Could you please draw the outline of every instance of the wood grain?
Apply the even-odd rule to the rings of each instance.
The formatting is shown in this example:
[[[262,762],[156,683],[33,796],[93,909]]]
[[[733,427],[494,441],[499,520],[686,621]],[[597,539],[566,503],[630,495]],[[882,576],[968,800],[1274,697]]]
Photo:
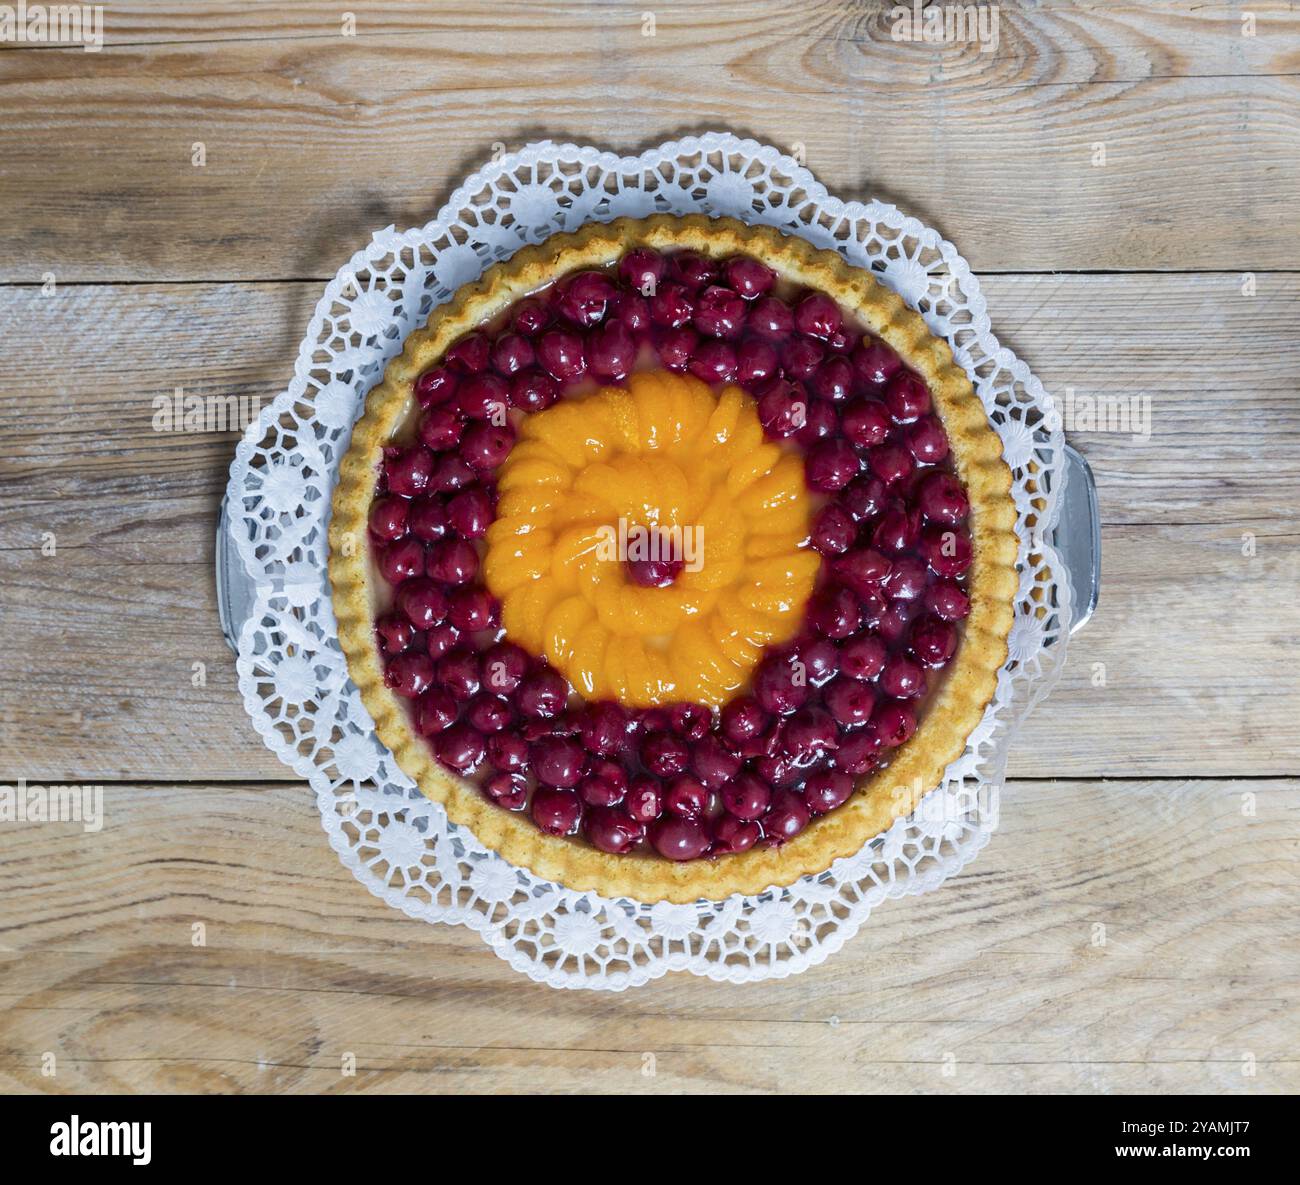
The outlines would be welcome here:
[[[0,657],[0,701],[5,713],[0,769],[31,777],[140,779],[289,778],[247,723],[215,616],[212,539],[234,437],[152,431],[152,399],[179,384],[196,393],[248,395],[269,402],[285,380],[319,286],[285,284],[70,287],[47,298],[32,288],[0,288],[0,317],[15,331],[0,343],[0,364],[11,378],[0,411],[15,427],[0,465],[0,607],[10,640]],[[1293,592],[1300,569],[1300,399],[1300,276],[1262,276],[1257,298],[1240,297],[1235,276],[990,276],[985,283],[994,323],[1057,395],[1077,384],[1078,395],[1150,395],[1152,435],[1144,445],[1120,433],[1075,433],[1098,474],[1105,531],[1102,605],[1095,622],[1074,641],[1064,681],[1013,751],[1012,772],[1021,776],[1274,775],[1300,772],[1300,742],[1290,724],[1300,711],[1290,655],[1300,616]],[[68,343],[56,358],[35,357],[25,344],[39,336]],[[55,534],[56,555],[40,554],[45,531]],[[204,664],[206,686],[192,686],[195,662]],[[113,365],[86,368],[92,348]]]
[[[1295,1092],[1300,933],[1294,921],[1300,849],[1300,693],[1292,661],[1300,631],[1300,5],[1113,1],[1001,5],[998,48],[896,43],[877,0],[491,3],[109,3],[105,50],[0,45],[0,779],[106,782],[107,826],[0,824],[0,1091],[834,1091]],[[994,328],[1056,395],[1151,397],[1151,437],[1073,430],[1098,477],[1105,538],[1102,608],[1072,645],[1063,681],[1017,740],[998,833],[974,864],[935,895],[886,904],[836,958],[795,979],[736,988],[676,975],[620,997],[551,992],[516,974],[464,929],[415,923],[365,893],[327,847],[309,791],[263,747],[243,712],[215,614],[211,542],[235,437],[152,431],[152,398],[174,391],[270,400],[284,387],[323,281],[381,225],[421,225],[492,151],[547,137],[632,151],[714,127],[797,150],[832,193],[887,198],[941,229],[981,271]],[[356,13],[356,37],[342,36],[342,8]]]
[[[792,980],[737,987],[675,975],[619,997],[553,992],[518,976],[466,930],[411,921],[367,894],[340,866],[321,835],[310,792],[299,784],[108,788],[103,832],[86,836],[76,824],[24,827],[9,835],[0,877],[7,918],[0,935],[0,1089],[40,1090],[673,1092],[677,1091],[1190,1091],[1286,1093],[1300,1086],[1293,1022],[1300,991],[1294,972],[1300,941],[1293,923],[1300,827],[1300,782],[1012,783],[1006,791],[998,834],[974,864],[937,894],[886,904],[836,958]],[[41,1077],[41,1055],[55,1054],[56,1077]],[[356,1077],[340,1074],[346,1052],[356,1054]],[[192,946],[193,924],[203,923],[206,946]]]
[[[340,12],[325,5],[113,5],[103,53],[13,47],[1,57],[7,118],[0,122],[0,279],[30,282],[51,271],[62,280],[290,278],[327,275],[379,225],[418,225],[432,217],[459,179],[493,152],[545,137],[630,151],[698,130],[724,127],[805,153],[809,167],[837,194],[893,199],[958,242],[977,267],[992,269],[1283,269],[1300,267],[1293,200],[1300,183],[1300,16],[1292,5],[1259,5],[1252,38],[1234,5],[1075,4],[1001,7],[997,52],[894,41],[886,5],[840,1],[797,6],[691,3],[658,9],[654,37],[642,36],[644,4],[443,7],[356,5],[358,36],[343,36]],[[191,164],[194,143],[205,145],[206,165]],[[1097,144],[1107,146],[1104,167],[1093,164]]]

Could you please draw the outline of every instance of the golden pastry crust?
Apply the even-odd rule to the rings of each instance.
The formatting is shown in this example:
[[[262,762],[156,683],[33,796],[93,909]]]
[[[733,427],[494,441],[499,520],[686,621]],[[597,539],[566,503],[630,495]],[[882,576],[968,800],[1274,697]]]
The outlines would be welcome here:
[[[659,216],[591,225],[522,249],[434,310],[427,327],[412,332],[367,400],[342,463],[332,509],[329,570],[341,645],[379,737],[428,797],[443,804],[450,818],[509,861],[570,888],[643,901],[686,902],[760,892],[826,870],[835,859],[852,855],[899,817],[909,813],[963,751],[991,699],[1004,661],[1018,583],[1014,502],[1001,444],[965,372],[955,362],[948,344],[930,333],[922,317],[865,270],[849,266],[840,256],[774,230],[726,218]],[[912,738],[897,750],[890,766],[861,780],[852,798],[779,848],[756,847],[744,853],[677,863],[652,855],[608,855],[582,841],[543,834],[528,817],[503,810],[438,764],[427,742],[412,729],[406,704],[386,687],[374,634],[368,520],[383,448],[413,406],[413,382],[456,341],[531,292],[570,272],[609,264],[637,245],[661,250],[690,249],[715,258],[751,254],[794,283],[823,291],[856,316],[925,379],[949,438],[953,465],[969,496],[972,560],[967,581],[971,607],[957,657]]]

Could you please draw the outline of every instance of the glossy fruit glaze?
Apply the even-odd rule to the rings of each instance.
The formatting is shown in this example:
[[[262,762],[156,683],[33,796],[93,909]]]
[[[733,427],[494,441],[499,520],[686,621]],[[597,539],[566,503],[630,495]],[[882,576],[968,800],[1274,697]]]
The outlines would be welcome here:
[[[791,289],[759,260],[633,250],[613,268],[568,276],[452,346],[414,385],[419,413],[384,458],[369,522],[376,568],[387,591],[375,630],[389,688],[410,701],[413,723],[442,763],[503,809],[524,812],[548,835],[581,837],[602,851],[688,860],[784,843],[849,798],[856,784],[906,742],[959,646],[970,554],[966,496],[948,461],[948,441],[925,384],[886,343],[860,331],[828,295]],[[592,559],[588,527],[612,508],[631,522],[661,529],[704,514],[717,497],[697,572],[671,547],[649,556]],[[699,381],[675,384],[664,371]]]

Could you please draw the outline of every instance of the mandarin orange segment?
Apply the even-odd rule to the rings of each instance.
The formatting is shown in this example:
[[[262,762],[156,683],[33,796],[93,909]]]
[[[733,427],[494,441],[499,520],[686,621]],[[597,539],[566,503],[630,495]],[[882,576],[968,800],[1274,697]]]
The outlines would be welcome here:
[[[604,388],[525,418],[516,445],[498,473],[498,518],[488,530],[483,570],[488,588],[501,600],[506,636],[550,660],[585,698],[610,698],[640,708],[684,699],[719,706],[746,685],[766,645],[797,632],[821,559],[805,547],[813,507],[804,486],[801,461],[784,447],[766,441],[752,398],[733,385],[716,394],[697,379],[660,372],[637,372],[621,387]],[[674,546],[687,565],[666,588],[635,584],[627,560],[651,558],[642,549],[651,537]]]

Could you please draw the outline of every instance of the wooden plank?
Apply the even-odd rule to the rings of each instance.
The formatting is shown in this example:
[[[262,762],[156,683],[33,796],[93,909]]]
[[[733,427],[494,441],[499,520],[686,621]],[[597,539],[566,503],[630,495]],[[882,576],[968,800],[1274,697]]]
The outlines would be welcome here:
[[[316,284],[71,287],[45,299],[34,289],[0,289],[0,319],[13,330],[0,344],[7,454],[0,462],[0,615],[7,643],[0,655],[0,769],[10,776],[123,779],[288,778],[245,719],[215,614],[211,540],[234,438],[153,432],[151,399],[178,383],[200,393],[234,393],[270,400],[284,379],[319,288]],[[1098,617],[1075,641],[1065,679],[1014,750],[1011,771],[1022,776],[1294,774],[1300,767],[1300,743],[1292,726],[1300,699],[1288,658],[1299,624],[1294,596],[1299,552],[1296,373],[1300,373],[1299,276],[1261,276],[1259,298],[1244,298],[1221,276],[998,277],[986,281],[994,323],[1056,392],[1075,382],[1081,393],[1152,395],[1152,434],[1144,446],[1116,433],[1075,434],[1098,470],[1105,527],[1103,598]],[[33,339],[62,342],[54,358],[30,350]],[[56,555],[40,554],[45,531],[55,534]],[[204,664],[206,687],[192,686],[195,662]],[[1254,536],[1255,556],[1242,555],[1245,537]]]
[[[11,49],[3,55],[7,117],[0,125],[0,205],[10,213],[0,230],[0,280],[32,282],[49,271],[64,280],[281,278],[325,274],[378,224],[420,225],[493,147],[549,137],[629,151],[704,128],[728,128],[802,152],[820,180],[842,196],[882,195],[936,224],[982,269],[1015,270],[1090,268],[1258,269],[1299,267],[1297,56],[1300,19],[1293,6],[1259,6],[1255,36],[1245,36],[1234,5],[1001,7],[998,51],[894,41],[884,7],[832,2],[805,7],[696,3],[658,12],[654,37],[643,36],[642,5],[458,6],[436,10],[358,6],[358,37],[343,36],[339,13],[324,6],[130,6],[110,14],[105,51]],[[194,142],[205,144],[206,165],[191,164]],[[1094,165],[1097,143],[1106,145],[1105,166]]]
[[[87,836],[75,823],[7,827],[0,878],[7,919],[0,949],[0,1089],[40,1091],[524,1091],[649,1093],[671,1091],[987,1091],[1287,1093],[1300,1086],[1294,1043],[1300,939],[1289,921],[1300,882],[1295,859],[1300,782],[1012,782],[994,841],[965,872],[933,894],[883,905],[844,951],[795,979],[740,987],[675,976],[618,996],[551,992],[514,973],[468,931],[413,922],[369,895],[341,868],[320,831],[310,793],[303,786],[109,787],[104,831]],[[41,1077],[43,1054],[55,1054],[56,1077]],[[347,1052],[357,1059],[356,1077],[340,1073]],[[194,923],[203,923],[206,946],[193,946]]]

